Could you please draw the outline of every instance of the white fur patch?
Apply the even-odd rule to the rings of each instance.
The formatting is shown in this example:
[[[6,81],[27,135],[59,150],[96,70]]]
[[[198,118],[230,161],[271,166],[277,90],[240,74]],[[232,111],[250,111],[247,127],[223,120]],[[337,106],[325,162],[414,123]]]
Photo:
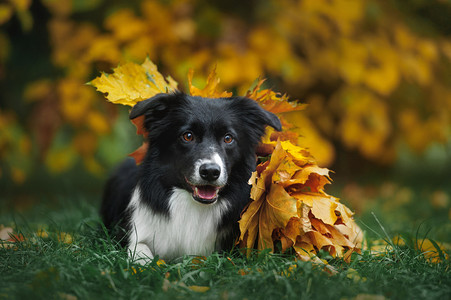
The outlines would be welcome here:
[[[129,255],[135,259],[145,258],[152,258],[157,255],[162,259],[169,260],[186,255],[208,255],[216,250],[217,233],[217,227],[221,218],[230,207],[226,201],[217,202],[207,205],[195,201],[190,193],[182,189],[174,188],[173,193],[169,199],[169,218],[155,213],[148,207],[141,202],[139,188],[137,187],[134,191],[129,207],[132,211],[131,219],[132,227],[129,238]]]
[[[219,185],[224,185],[227,183],[228,177],[227,170],[225,166],[224,162],[220,155],[218,153],[214,152],[210,158],[206,159],[207,158],[197,160],[194,165],[194,170],[193,168],[194,175],[193,173],[190,179],[191,184],[192,183],[199,183],[203,181],[204,180],[200,177],[200,173],[199,171],[201,166],[205,164],[212,163],[213,163],[217,164],[220,168],[220,175],[216,182]]]

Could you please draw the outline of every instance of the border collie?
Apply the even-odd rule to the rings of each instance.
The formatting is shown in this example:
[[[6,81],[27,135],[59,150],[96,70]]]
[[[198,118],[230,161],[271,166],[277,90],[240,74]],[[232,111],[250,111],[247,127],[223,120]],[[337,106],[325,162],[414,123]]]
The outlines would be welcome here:
[[[213,99],[190,96],[177,92],[172,94],[160,94],[136,104],[130,112],[130,120],[144,115],[144,126],[148,133],[149,146],[143,162],[138,166],[130,159],[122,163],[107,182],[101,209],[101,213],[105,226],[110,230],[117,224],[127,232],[124,240],[132,259],[142,263],[156,256],[162,259],[169,260],[186,255],[208,255],[215,251],[230,250],[239,234],[238,220],[241,212],[249,200],[250,187],[248,181],[256,166],[256,157],[255,150],[268,125],[279,131],[281,130],[280,120],[273,114],[261,108],[256,101],[242,97],[236,97]]]

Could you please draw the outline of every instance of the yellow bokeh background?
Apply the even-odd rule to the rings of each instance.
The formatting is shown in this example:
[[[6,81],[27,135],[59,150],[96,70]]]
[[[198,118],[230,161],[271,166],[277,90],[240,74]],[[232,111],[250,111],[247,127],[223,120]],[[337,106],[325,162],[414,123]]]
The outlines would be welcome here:
[[[295,130],[301,135],[299,143],[310,150],[321,166],[340,169],[340,158],[346,157],[349,164],[365,161],[386,168],[393,168],[404,151],[421,156],[433,145],[439,145],[449,153],[451,118],[451,31],[425,12],[442,10],[444,14],[451,11],[451,3],[446,1],[297,0],[244,1],[214,2],[198,0],[87,1],[79,0],[9,0],[0,4],[0,140],[0,177],[20,186],[38,166],[43,166],[51,174],[58,175],[80,166],[89,173],[102,176],[121,156],[105,158],[112,136],[119,140],[117,121],[126,112],[105,101],[102,95],[85,83],[117,66],[132,62],[141,64],[147,57],[156,63],[162,74],[171,76],[185,88],[189,69],[195,70],[194,85],[202,86],[211,70],[216,68],[222,89],[242,96],[258,79],[267,78],[266,87],[282,92],[309,105],[304,111],[283,116],[298,126]],[[34,49],[20,49],[19,54],[29,53],[36,65],[20,66],[24,58],[15,54],[28,38],[46,45],[33,54]],[[28,68],[34,70],[32,75],[25,74]],[[47,70],[35,70],[44,64]]]

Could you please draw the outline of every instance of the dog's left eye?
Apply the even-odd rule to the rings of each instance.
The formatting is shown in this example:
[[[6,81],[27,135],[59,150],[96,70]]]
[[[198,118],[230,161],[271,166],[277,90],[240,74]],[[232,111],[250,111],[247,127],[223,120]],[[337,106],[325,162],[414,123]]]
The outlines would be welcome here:
[[[224,137],[224,142],[228,144],[232,143],[234,139],[232,135],[230,134],[226,134]]]
[[[192,132],[188,131],[182,134],[182,139],[187,142],[190,142],[194,140],[194,134]]]

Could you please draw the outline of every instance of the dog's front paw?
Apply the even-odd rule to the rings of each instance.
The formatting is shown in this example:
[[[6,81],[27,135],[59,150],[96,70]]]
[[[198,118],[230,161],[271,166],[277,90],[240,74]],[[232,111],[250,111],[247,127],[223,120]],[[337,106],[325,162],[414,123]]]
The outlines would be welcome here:
[[[150,249],[146,244],[142,243],[137,243],[135,247],[130,247],[129,250],[129,257],[132,261],[142,265],[144,265],[152,261],[154,257]]]

